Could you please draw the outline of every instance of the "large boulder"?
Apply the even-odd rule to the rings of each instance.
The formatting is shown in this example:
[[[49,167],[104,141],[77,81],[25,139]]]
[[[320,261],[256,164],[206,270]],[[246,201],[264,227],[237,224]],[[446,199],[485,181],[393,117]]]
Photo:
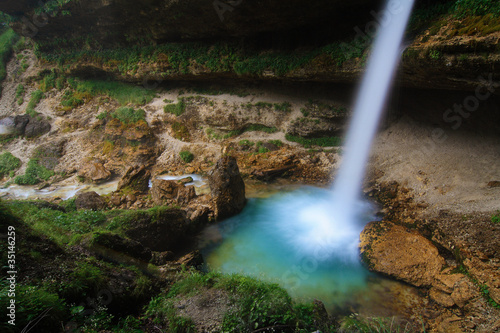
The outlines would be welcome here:
[[[110,252],[108,251],[98,251],[106,249],[111,250],[128,255],[128,256],[145,261],[150,261],[152,257],[152,253],[150,249],[146,248],[140,243],[134,240],[123,238],[118,235],[109,233],[94,233],[92,240],[92,247],[99,252]]]
[[[22,115],[18,115],[14,117],[8,117],[1,120],[0,123],[5,127],[11,132],[14,132],[19,135],[24,136],[28,138],[32,138],[48,133],[51,129],[50,123],[43,119],[34,118],[26,114]]]
[[[162,205],[174,203],[178,204],[182,206],[186,206],[192,199],[196,197],[195,190],[193,186],[187,186],[181,181],[159,179],[155,179],[152,183],[151,194],[152,198],[156,205]]]
[[[75,203],[77,209],[78,209],[101,210],[107,207],[105,200],[98,194],[94,191],[90,191],[92,192],[86,192],[78,194],[76,198]]]
[[[385,274],[418,287],[423,286],[430,286],[434,284],[435,277],[440,273],[445,264],[445,260],[440,255],[437,248],[431,241],[416,233],[408,230],[402,226],[396,225],[389,222],[379,221],[367,224],[360,236],[360,241],[361,255],[363,259],[368,265],[371,270]]]
[[[230,217],[239,213],[244,207],[246,202],[245,193],[245,185],[241,175],[235,158],[230,156],[224,156],[217,161],[215,167],[209,172],[208,182],[213,200],[215,215],[218,220]]]
[[[129,222],[125,233],[128,237],[141,243],[153,251],[163,252],[164,251],[176,251],[181,247],[186,245],[187,240],[197,231],[193,227],[190,220],[186,218],[185,211],[178,209],[162,209],[154,214],[148,214],[138,213]]]
[[[27,138],[32,138],[37,137],[49,132],[51,130],[51,126],[50,123],[45,120],[41,119],[34,118],[30,118],[30,119],[26,126],[24,130],[24,136]]]
[[[78,176],[91,181],[94,183],[100,183],[104,182],[108,180],[112,177],[112,173],[105,168],[103,164],[97,161],[91,161],[83,166],[78,173]]]
[[[140,193],[148,192],[149,188],[149,181],[151,177],[151,171],[147,170],[145,166],[130,166],[126,172],[120,180],[117,187],[117,192],[125,188],[129,188]]]
[[[29,115],[25,114],[23,115],[18,115],[14,117],[14,126],[16,133],[20,135],[24,135],[25,129],[31,117]]]

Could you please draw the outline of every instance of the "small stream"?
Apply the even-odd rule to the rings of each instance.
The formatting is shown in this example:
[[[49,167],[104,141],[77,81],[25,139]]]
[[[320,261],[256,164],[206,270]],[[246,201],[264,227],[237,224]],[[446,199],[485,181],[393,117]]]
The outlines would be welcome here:
[[[78,184],[54,185],[43,189],[39,189],[35,186],[22,185],[22,186],[13,184],[5,188],[0,188],[0,197],[3,197],[11,199],[19,199],[23,200],[32,199],[49,199],[60,198],[63,200],[69,199],[75,196],[78,192],[82,191],[86,192],[93,191],[101,195],[109,194],[117,189],[118,180],[113,181],[97,185],[91,184]]]

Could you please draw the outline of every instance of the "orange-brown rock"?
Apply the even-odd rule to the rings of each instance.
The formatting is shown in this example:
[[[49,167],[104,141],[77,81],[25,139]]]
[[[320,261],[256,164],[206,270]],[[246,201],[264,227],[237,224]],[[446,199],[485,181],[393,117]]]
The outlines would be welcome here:
[[[440,256],[438,250],[432,242],[415,232],[410,231],[403,227],[389,222],[378,221],[376,222],[370,222],[365,228],[360,236],[360,241],[361,255],[371,270],[383,273],[416,286],[431,286],[445,264],[445,260]]]
[[[225,156],[218,160],[216,164],[209,174],[208,181],[211,190],[211,194],[214,202],[214,208],[217,219],[223,219],[239,213],[244,207],[246,202],[245,193],[245,185],[239,171],[239,169],[235,158],[230,156]]]
[[[102,163],[98,162],[90,162],[83,166],[83,167],[78,173],[79,176],[91,181],[95,183],[99,183],[104,182],[110,179],[112,175],[110,171],[106,169]]]

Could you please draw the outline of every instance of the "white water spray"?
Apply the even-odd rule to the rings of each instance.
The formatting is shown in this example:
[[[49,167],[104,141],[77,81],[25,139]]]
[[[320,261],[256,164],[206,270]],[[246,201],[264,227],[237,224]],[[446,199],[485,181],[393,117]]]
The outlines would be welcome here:
[[[352,120],[346,136],[343,160],[334,182],[333,189],[335,200],[334,208],[336,212],[342,212],[340,217],[346,224],[353,218],[363,181],[372,141],[376,132],[381,114],[389,91],[394,74],[399,62],[401,54],[400,50],[404,33],[413,5],[413,0],[389,0],[386,6],[384,19],[378,33],[356,101]]]

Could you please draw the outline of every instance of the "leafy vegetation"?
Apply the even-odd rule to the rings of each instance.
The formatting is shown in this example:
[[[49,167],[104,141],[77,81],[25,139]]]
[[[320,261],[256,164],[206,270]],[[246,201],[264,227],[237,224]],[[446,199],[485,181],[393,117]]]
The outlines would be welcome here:
[[[244,128],[243,132],[258,131],[264,132],[267,133],[274,133],[278,131],[279,130],[275,127],[269,127],[264,125],[258,124],[252,124]]]
[[[34,117],[38,114],[35,110],[35,108],[44,97],[43,91],[39,90],[35,90],[37,91],[32,92],[30,101],[28,103],[26,110],[26,114],[31,115],[29,116]]]
[[[285,101],[286,102],[278,103],[274,103],[274,109],[278,111],[292,112],[291,111],[291,105],[290,103]]]
[[[181,158],[181,160],[185,163],[189,163],[194,160],[194,155],[189,151],[181,151],[179,154]]]
[[[310,148],[312,146],[331,147],[340,146],[341,144],[341,139],[338,137],[333,137],[311,138],[304,138],[299,136],[295,136],[288,134],[285,135],[286,140],[293,142],[296,142],[302,145],[306,148]]]
[[[283,142],[280,140],[270,140],[269,142],[277,146],[277,147],[281,147],[283,146]]]
[[[48,169],[38,163],[38,159],[31,159],[28,163],[26,170],[24,175],[18,176],[14,180],[14,182],[19,185],[34,185],[39,183],[43,181],[46,181],[55,174],[54,171]]]
[[[88,81],[76,81],[76,91],[82,93],[87,93],[93,96],[106,95],[116,100],[123,105],[127,104],[142,105],[149,103],[156,95],[154,91],[146,89],[142,87],[131,85],[116,81],[86,80]]]
[[[44,318],[35,325],[38,331],[50,331],[55,332],[60,330],[60,322],[69,315],[65,301],[59,297],[56,293],[47,291],[46,288],[39,286],[18,284],[16,287],[15,297],[16,303],[15,322],[15,326],[8,324],[6,319],[1,321],[0,330],[5,333],[18,332],[14,327],[28,327],[29,322],[36,321],[42,317]],[[9,288],[7,280],[3,279],[0,282],[0,305],[4,310],[11,304],[7,303],[12,299],[8,295]]]
[[[6,152],[0,155],[0,179],[4,177],[4,175],[13,173],[13,172],[21,166],[21,162],[19,158],[16,157],[9,152]]]
[[[18,106],[19,105],[23,104],[24,100],[24,96],[25,90],[24,85],[20,84],[16,87],[16,93],[15,98],[17,102]]]
[[[190,133],[188,129],[183,123],[179,122],[174,122],[172,125],[172,129],[174,133],[174,138],[178,139],[179,140],[187,142],[190,141]]]
[[[66,90],[64,94],[61,99],[61,105],[69,109],[72,109],[80,105],[84,105],[84,97],[72,90]]]
[[[241,146],[253,146],[255,143],[249,140],[240,140],[238,144]]]
[[[277,327],[299,332],[303,329],[310,331],[323,328],[318,322],[313,306],[305,304],[295,304],[285,290],[275,284],[265,283],[250,277],[239,275],[224,275],[212,272],[205,274],[198,272],[188,272],[184,278],[172,286],[168,294],[154,297],[145,310],[146,315],[152,317],[158,322],[167,319],[172,330],[171,318],[176,322],[175,298],[182,296],[190,296],[200,293],[209,288],[219,289],[227,292],[233,305],[224,315],[222,326],[222,332],[250,332],[261,329]]]
[[[491,222],[496,224],[500,224],[500,211],[497,211],[496,214],[492,215],[491,220]]]
[[[6,64],[12,52],[13,44],[17,41],[18,37],[12,29],[7,29],[1,33],[0,38],[0,83],[6,76]]]
[[[487,14],[492,14],[495,16],[500,16],[500,2],[496,0],[457,0],[454,7],[454,12],[457,17],[462,18],[468,16],[483,16]]]
[[[145,122],[145,111],[142,109],[136,109],[129,107],[120,107],[117,109],[112,113],[111,112],[111,117],[117,119],[124,124],[133,124],[141,120]]]
[[[183,113],[184,113],[186,106],[185,99],[181,97],[178,101],[177,103],[169,104],[165,105],[164,108],[164,112],[173,114],[177,116],[179,116]]]
[[[154,318],[154,322],[159,323],[166,321],[169,327],[169,332],[178,333],[191,332],[195,332],[194,322],[190,318],[179,316],[172,300],[160,296],[152,299],[148,305],[145,312],[146,316]]]

